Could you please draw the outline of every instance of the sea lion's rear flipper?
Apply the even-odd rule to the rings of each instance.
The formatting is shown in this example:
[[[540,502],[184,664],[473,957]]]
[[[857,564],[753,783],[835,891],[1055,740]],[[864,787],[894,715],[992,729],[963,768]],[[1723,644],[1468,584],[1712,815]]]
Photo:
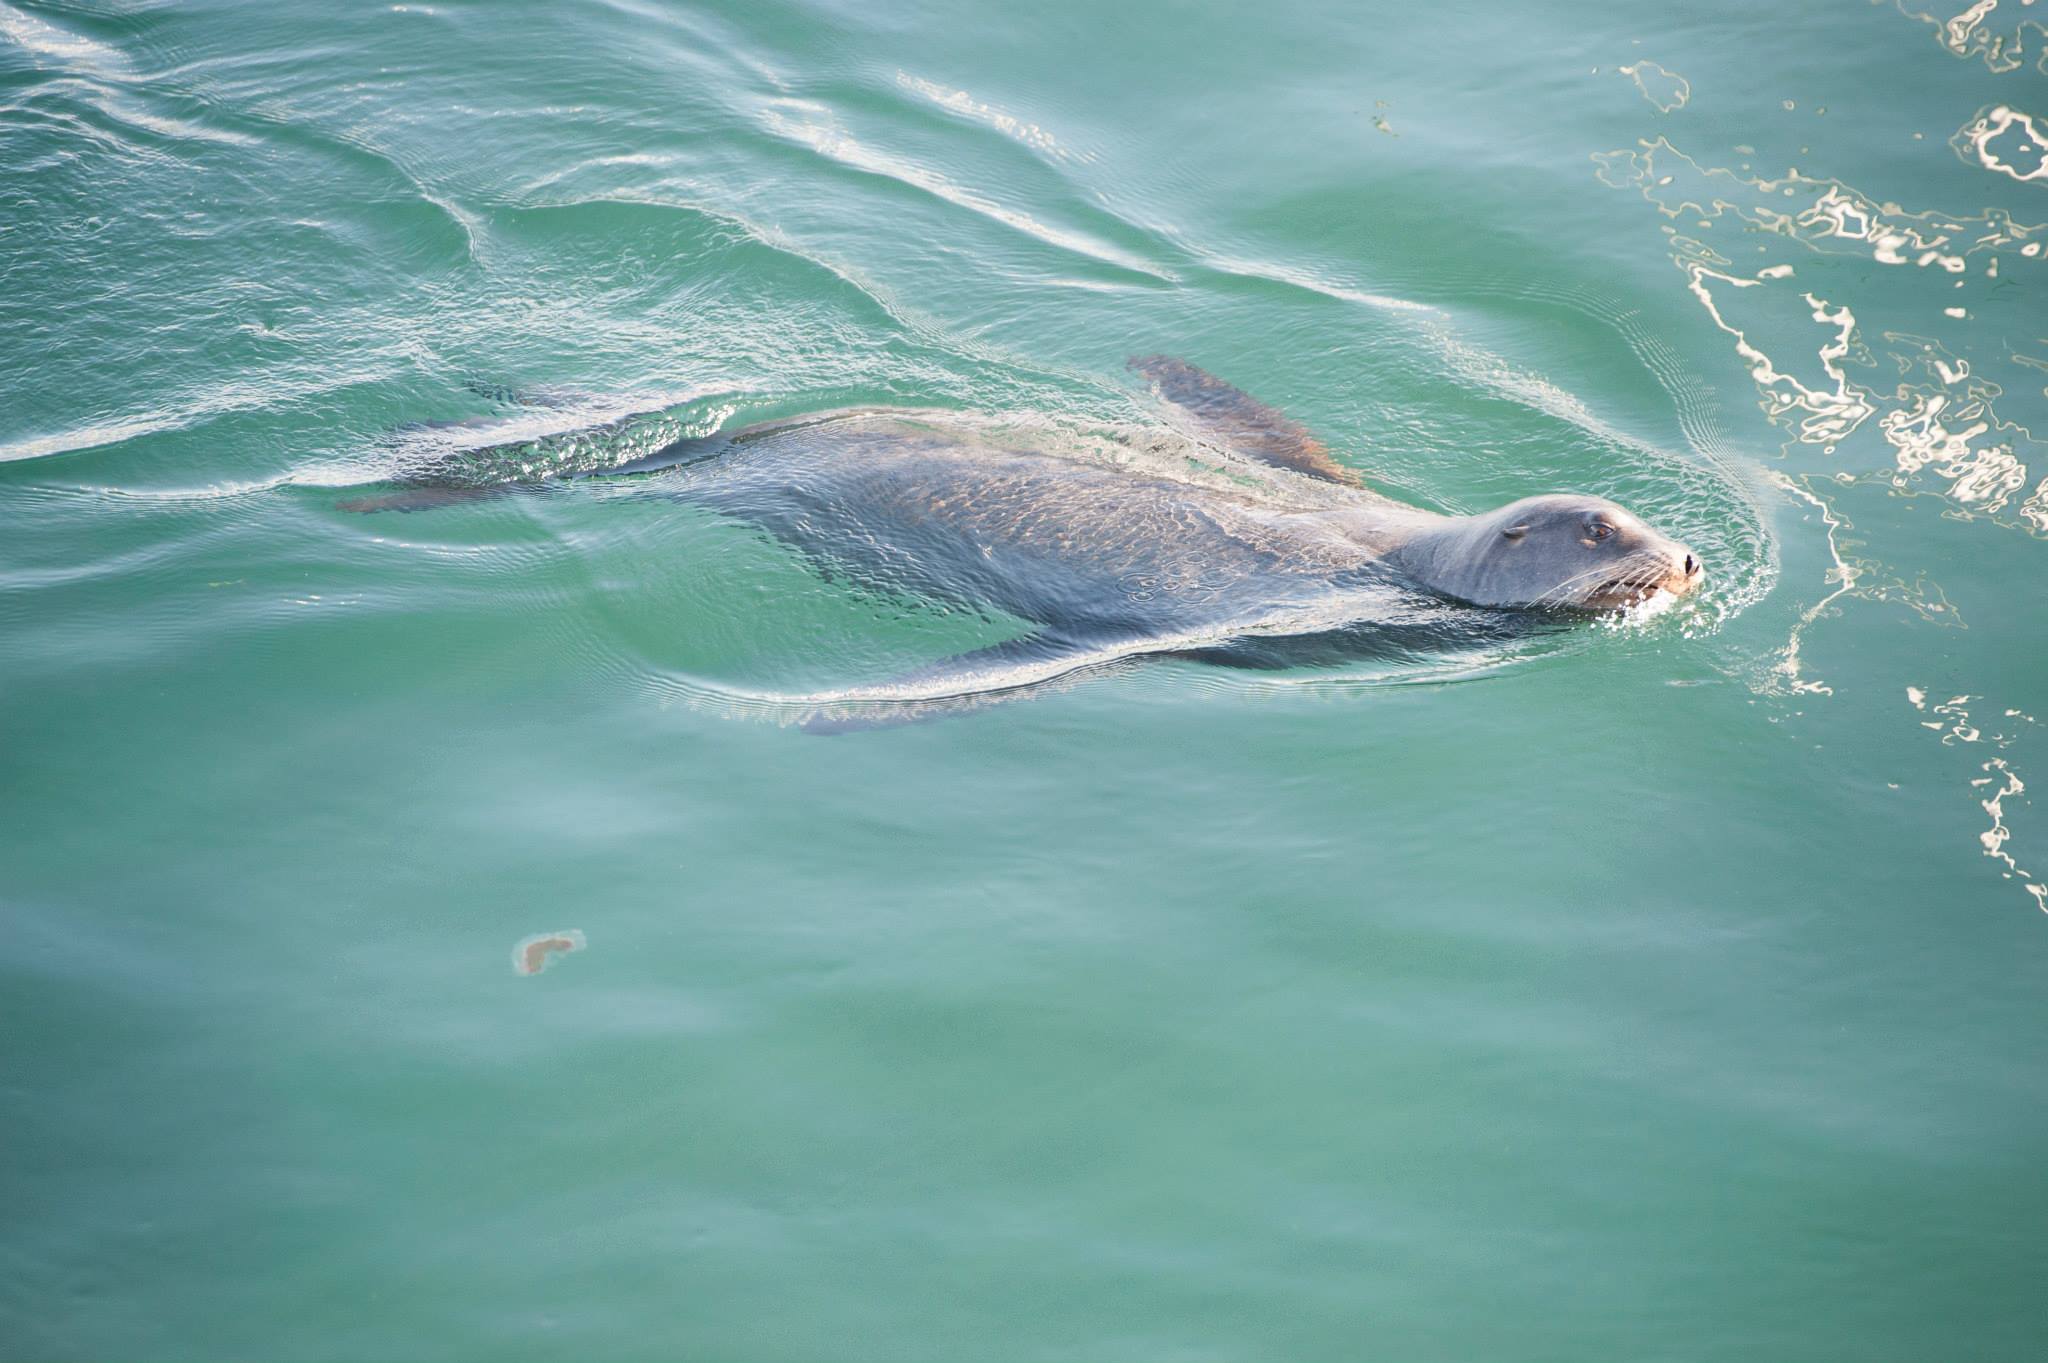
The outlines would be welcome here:
[[[464,386],[503,409],[493,415],[410,423],[393,431],[386,441],[394,468],[384,482],[396,490],[361,495],[339,503],[341,509],[358,513],[430,510],[539,487],[553,481],[651,473],[718,453],[731,442],[724,435],[692,435],[679,399],[651,396],[604,399],[567,390],[517,391],[468,382]]]
[[[1304,428],[1274,408],[1185,361],[1164,354],[1131,358],[1128,365],[1151,381],[1162,397],[1192,415],[1215,437],[1230,448],[1259,461],[1349,486],[1364,486],[1358,475],[1333,459],[1325,446]]]
[[[958,715],[1042,693],[1088,669],[1117,660],[1121,655],[1114,649],[1080,645],[1052,632],[1041,632],[933,662],[878,686],[859,688],[821,701],[800,726],[810,734],[829,735],[900,726]]]

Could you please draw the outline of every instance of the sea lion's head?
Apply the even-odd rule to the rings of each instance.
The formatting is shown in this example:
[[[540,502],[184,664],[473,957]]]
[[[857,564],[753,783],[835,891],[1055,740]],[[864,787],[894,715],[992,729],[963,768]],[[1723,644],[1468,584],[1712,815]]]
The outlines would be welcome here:
[[[1468,518],[1431,553],[1426,574],[1433,589],[1476,605],[1501,608],[1605,611],[1639,604],[1661,595],[1680,596],[1692,591],[1704,577],[1700,560],[1684,545],[1670,539],[1614,503],[1591,495],[1556,494],[1526,498],[1487,514]]]

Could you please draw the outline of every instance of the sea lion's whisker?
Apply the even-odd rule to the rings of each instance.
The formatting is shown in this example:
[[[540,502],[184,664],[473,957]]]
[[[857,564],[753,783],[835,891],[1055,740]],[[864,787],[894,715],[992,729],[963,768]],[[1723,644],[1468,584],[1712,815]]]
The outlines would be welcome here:
[[[1534,598],[1528,605],[1536,609],[1568,603],[1580,585],[1606,573],[1606,581],[1600,585],[1623,594],[1633,593],[1643,600],[1661,584],[1670,566],[1658,556],[1650,553],[1638,553],[1615,564],[1598,566],[1576,573]]]
[[[1541,608],[1564,599],[1567,592],[1579,583],[1599,575],[1606,570],[1604,565],[1578,573],[1539,595],[1531,601],[1530,606],[1534,608]]]
[[[1545,601],[1568,590],[1575,585],[1604,571],[1604,567],[1595,567],[1576,574],[1536,597],[1536,601]]]

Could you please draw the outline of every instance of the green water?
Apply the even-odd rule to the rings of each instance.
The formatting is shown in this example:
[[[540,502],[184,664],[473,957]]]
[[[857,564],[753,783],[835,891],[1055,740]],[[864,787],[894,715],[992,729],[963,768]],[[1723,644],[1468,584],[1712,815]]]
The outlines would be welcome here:
[[[2024,1359],[2048,1330],[2045,828],[2025,785],[2048,780],[2042,536],[2048,525],[2046,33],[2021,5],[1598,6],[723,4],[4,3],[0,8],[0,1356],[12,1359]],[[1702,550],[1711,585],[1691,608],[1508,657],[1251,673],[1156,662],[947,721],[819,739],[773,699],[871,679],[989,641],[991,621],[837,581],[760,534],[616,481],[383,517],[347,514],[342,488],[391,476],[411,423],[506,417],[489,384],[657,400],[692,431],[854,403],[908,403],[1126,431],[1167,421],[1122,362],[1155,350],[1181,354],[1285,409],[1385,487],[1456,512],[1559,486],[1614,496]],[[530,977],[511,968],[521,938],[575,928],[588,946]],[[576,453],[594,467],[640,454],[630,434]]]

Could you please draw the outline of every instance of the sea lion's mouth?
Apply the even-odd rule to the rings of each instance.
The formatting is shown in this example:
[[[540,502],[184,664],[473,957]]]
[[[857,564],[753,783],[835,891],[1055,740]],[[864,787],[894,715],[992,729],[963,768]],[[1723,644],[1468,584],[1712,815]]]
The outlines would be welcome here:
[[[1610,581],[1600,585],[1586,600],[1586,607],[1595,610],[1624,610],[1644,603],[1655,597],[1661,590],[1660,585],[1615,581]]]
[[[1684,567],[1654,581],[1621,578],[1611,579],[1599,585],[1585,600],[1586,608],[1598,611],[1631,609],[1663,596],[1674,598],[1688,594],[1697,587],[1704,574],[1697,560],[1687,554]]]

